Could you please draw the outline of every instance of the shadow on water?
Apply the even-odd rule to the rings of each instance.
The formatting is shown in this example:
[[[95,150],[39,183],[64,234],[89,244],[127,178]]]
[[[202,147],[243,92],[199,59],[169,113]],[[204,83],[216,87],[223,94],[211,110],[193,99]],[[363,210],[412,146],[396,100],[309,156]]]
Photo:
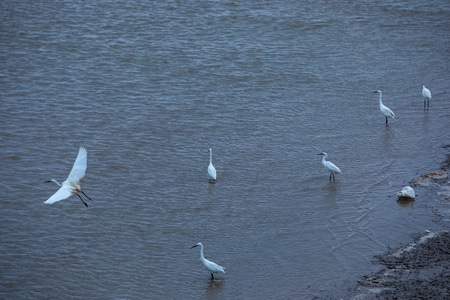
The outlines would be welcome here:
[[[413,210],[414,208],[414,201],[410,200],[405,200],[399,199],[398,198],[397,203],[400,207],[410,210]]]
[[[333,202],[336,201],[337,197],[338,197],[340,188],[340,184],[339,180],[335,179],[337,180],[335,181],[328,182],[322,186],[322,188],[325,192],[326,190],[326,199],[333,201]]]
[[[216,185],[216,183],[208,183],[208,194],[210,194],[214,192]]]
[[[215,278],[214,280],[208,280],[207,286],[206,287],[206,291],[208,295],[209,296],[213,296],[217,295],[221,292],[224,285],[224,280]]]
[[[428,110],[425,110],[424,113],[423,124],[425,125],[423,125],[425,129],[428,129],[429,121],[429,115]]]
[[[392,125],[388,124],[385,127],[383,140],[383,144],[385,147],[389,146],[393,138],[394,139],[395,137],[395,129]]]

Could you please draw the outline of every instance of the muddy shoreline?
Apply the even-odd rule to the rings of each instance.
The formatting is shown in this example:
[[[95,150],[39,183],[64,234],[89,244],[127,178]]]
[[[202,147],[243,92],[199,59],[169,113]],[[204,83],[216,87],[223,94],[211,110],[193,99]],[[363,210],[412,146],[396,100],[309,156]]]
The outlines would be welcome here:
[[[428,231],[409,245],[405,247],[400,247],[391,252],[375,257],[382,266],[380,271],[367,275],[360,279],[357,285],[350,294],[349,298],[354,300],[365,299],[450,299],[450,233],[446,230],[437,233]]]
[[[375,263],[380,265],[380,270],[364,276],[358,281],[355,287],[349,289],[347,299],[359,300],[372,299],[450,299],[450,236],[447,225],[443,225],[444,229],[438,232],[425,231],[416,235],[413,241],[409,245],[391,250],[384,254],[375,256]],[[450,181],[449,177],[450,161],[450,154],[447,154],[447,158],[441,165],[441,169],[415,178],[411,182],[411,186],[418,186],[433,189],[442,201],[450,206]],[[434,210],[433,212],[438,222],[448,223],[450,208],[444,211]],[[443,147],[450,150],[450,144]]]

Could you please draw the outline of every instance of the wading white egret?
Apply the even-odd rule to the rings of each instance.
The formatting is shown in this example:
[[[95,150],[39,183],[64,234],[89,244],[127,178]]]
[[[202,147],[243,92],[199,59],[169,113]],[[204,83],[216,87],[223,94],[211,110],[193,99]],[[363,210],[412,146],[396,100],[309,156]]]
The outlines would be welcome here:
[[[330,172],[330,176],[329,179],[331,183],[331,180],[335,181],[335,175],[333,174],[340,173],[341,173],[341,171],[337,166],[330,162],[326,160],[328,158],[328,154],[325,152],[323,152],[318,154],[318,155],[322,155],[322,163],[325,168]]]
[[[207,171],[208,169],[209,181],[211,183],[215,183],[217,178],[216,171],[216,170],[212,163],[212,150],[210,147],[209,151],[210,155],[210,160],[209,165]]]
[[[422,90],[422,94],[424,98],[424,110],[428,110],[429,108],[429,102],[432,97],[431,95],[431,91],[424,86],[423,86]]]
[[[204,266],[211,274],[211,280],[214,280],[214,273],[225,273],[225,268],[215,263],[204,258],[203,249],[203,244],[200,242],[190,248],[200,247],[200,259]]]
[[[415,192],[413,188],[409,186],[404,186],[401,191],[397,192],[397,196],[399,199],[400,200],[414,200],[415,198]]]
[[[395,118],[395,116],[394,112],[382,103],[382,94],[381,90],[376,90],[378,91],[374,91],[374,93],[378,93],[379,95],[379,101],[380,111],[384,114],[386,121],[386,126],[388,123],[388,117]]]
[[[59,190],[43,203],[48,204],[52,204],[59,201],[69,198],[73,194],[77,195],[85,206],[87,207],[87,204],[78,193],[80,192],[90,200],[93,200],[87,196],[81,189],[81,182],[85,174],[87,166],[87,151],[85,147],[81,146],[78,153],[77,157],[69,174],[66,180],[61,184],[57,180],[53,179],[45,182],[55,182],[59,186],[60,186]]]

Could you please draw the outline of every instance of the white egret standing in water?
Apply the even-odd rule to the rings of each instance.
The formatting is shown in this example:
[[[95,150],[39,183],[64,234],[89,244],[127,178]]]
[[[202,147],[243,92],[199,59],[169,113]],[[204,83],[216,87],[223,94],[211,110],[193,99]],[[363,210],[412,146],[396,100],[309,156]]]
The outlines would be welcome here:
[[[88,207],[87,203],[83,200],[79,194],[80,192],[90,200],[93,200],[87,196],[81,189],[81,182],[85,174],[87,166],[87,151],[85,147],[81,146],[78,153],[77,157],[69,174],[66,180],[61,184],[57,180],[53,179],[45,182],[55,182],[61,188],[47,200],[43,203],[48,204],[52,204],[59,201],[69,198],[73,194],[77,195],[85,206]]]
[[[212,163],[212,150],[210,147],[209,151],[210,155],[210,160],[209,165],[207,171],[208,169],[209,181],[211,183],[215,183],[217,178],[216,171],[216,170]]]
[[[384,115],[386,119],[386,126],[388,123],[388,117],[395,118],[395,116],[394,112],[382,103],[382,94],[381,90],[376,90],[378,91],[374,91],[374,93],[378,93],[379,95],[379,100],[380,110]]]
[[[213,262],[206,259],[205,258],[203,252],[203,244],[200,242],[190,248],[200,247],[200,259],[204,266],[211,274],[211,280],[214,280],[214,276],[213,273],[225,273],[225,268]]]
[[[341,173],[341,171],[337,166],[330,162],[326,160],[328,158],[328,154],[325,152],[323,152],[318,154],[318,155],[322,155],[322,163],[325,168],[330,172],[330,176],[329,179],[331,183],[331,180],[335,181],[335,175],[333,174],[340,173]]]
[[[429,108],[429,102],[432,97],[431,95],[431,91],[424,86],[423,86],[422,90],[422,94],[424,98],[424,110],[428,110]]]

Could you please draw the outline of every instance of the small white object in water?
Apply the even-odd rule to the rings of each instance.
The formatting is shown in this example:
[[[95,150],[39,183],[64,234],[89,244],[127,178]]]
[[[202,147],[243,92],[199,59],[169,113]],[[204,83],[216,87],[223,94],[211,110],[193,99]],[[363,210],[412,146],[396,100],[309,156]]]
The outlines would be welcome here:
[[[404,186],[401,191],[397,192],[397,197],[401,199],[409,199],[414,200],[415,198],[415,194],[414,189],[409,186]]]

